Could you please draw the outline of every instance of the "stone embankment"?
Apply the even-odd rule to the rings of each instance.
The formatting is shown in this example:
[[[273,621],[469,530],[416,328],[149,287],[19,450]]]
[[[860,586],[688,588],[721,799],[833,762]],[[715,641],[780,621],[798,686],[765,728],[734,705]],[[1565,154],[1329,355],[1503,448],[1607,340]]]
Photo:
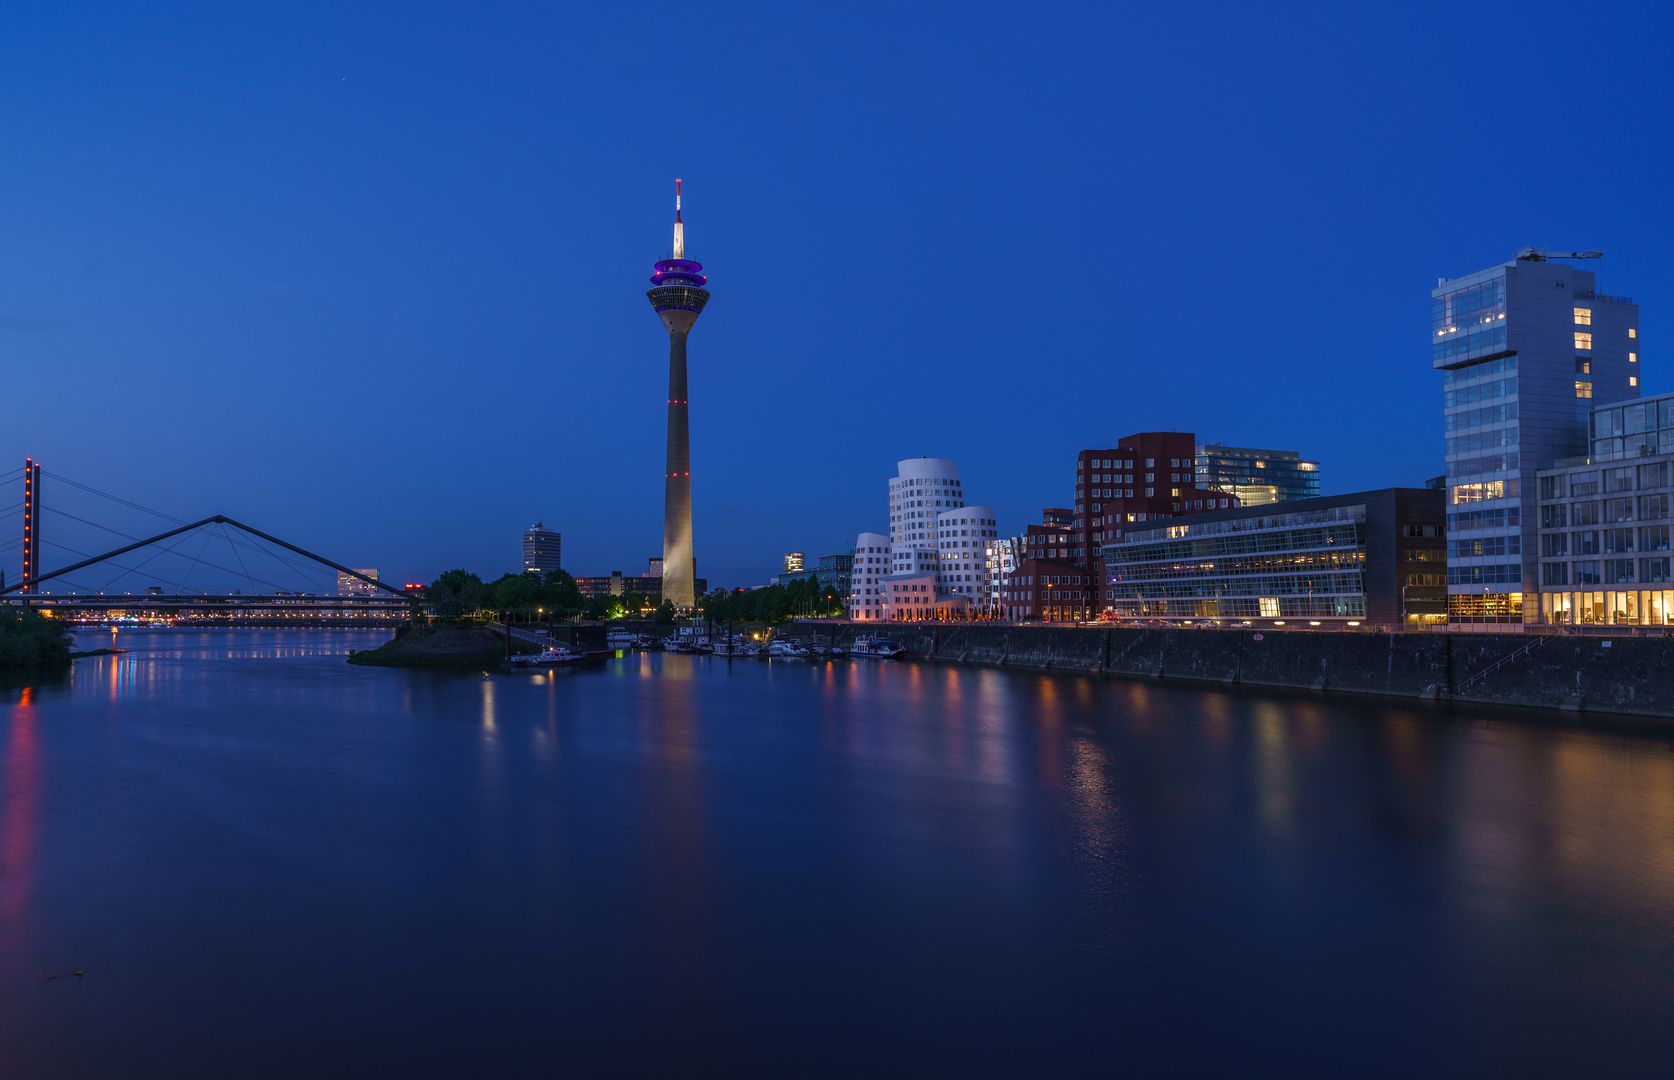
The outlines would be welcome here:
[[[1389,634],[1291,631],[1031,627],[975,624],[892,624],[884,627],[805,622],[790,633],[845,645],[864,632],[900,642],[912,659],[1098,673],[1115,677],[1191,680],[1206,683],[1348,692],[1674,718],[1674,638],[1418,633]]]

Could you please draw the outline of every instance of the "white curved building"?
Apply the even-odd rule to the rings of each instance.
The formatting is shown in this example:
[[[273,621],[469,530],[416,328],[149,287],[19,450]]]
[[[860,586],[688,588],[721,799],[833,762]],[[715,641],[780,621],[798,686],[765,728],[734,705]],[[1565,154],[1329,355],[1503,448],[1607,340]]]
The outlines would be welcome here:
[[[885,618],[886,576],[892,573],[892,551],[889,537],[871,532],[864,532],[858,535],[854,549],[851,576],[850,618],[858,620],[881,620]]]
[[[984,603],[985,549],[986,542],[998,536],[994,507],[961,505],[938,513],[935,530],[938,561],[937,576],[937,594],[964,600],[974,607]]]

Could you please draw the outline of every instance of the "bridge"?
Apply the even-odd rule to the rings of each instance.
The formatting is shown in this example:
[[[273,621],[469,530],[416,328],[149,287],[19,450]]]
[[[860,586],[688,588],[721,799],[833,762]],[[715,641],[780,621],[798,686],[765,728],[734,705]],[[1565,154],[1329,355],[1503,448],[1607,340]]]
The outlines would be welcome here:
[[[222,514],[189,523],[66,478],[47,475],[70,486],[175,523],[175,527],[148,537],[138,537],[53,507],[63,518],[128,539],[124,545],[93,555],[44,539],[41,465],[28,459],[23,470],[24,502],[0,516],[0,520],[22,510],[24,527],[21,540],[0,547],[1,552],[22,544],[24,577],[8,586],[0,570],[0,603],[21,602],[73,621],[280,626],[388,626],[410,618],[417,596],[302,547]],[[288,566],[292,571],[335,571],[337,583],[349,578],[358,584],[355,595],[323,595],[255,577],[243,553],[255,553]],[[150,564],[161,555],[174,554],[183,542],[201,534],[204,538],[185,573],[170,592],[156,585],[139,592],[109,588],[124,578],[140,574],[155,580],[169,580]],[[201,566],[243,578],[251,590],[193,590],[184,581]],[[202,558],[211,538],[227,542],[239,567],[235,569]],[[84,557],[51,571],[42,570],[42,549],[49,545]],[[98,567],[113,567],[118,573],[105,587],[92,588],[69,577]],[[133,567],[117,560],[145,548],[154,551]],[[71,586],[69,593],[42,588],[53,582]]]

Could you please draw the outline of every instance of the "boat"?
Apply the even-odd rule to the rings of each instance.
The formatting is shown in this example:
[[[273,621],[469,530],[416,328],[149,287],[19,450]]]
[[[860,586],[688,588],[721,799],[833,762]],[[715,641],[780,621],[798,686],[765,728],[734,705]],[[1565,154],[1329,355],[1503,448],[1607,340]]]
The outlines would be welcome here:
[[[548,645],[539,654],[520,654],[509,657],[508,662],[515,667],[549,667],[584,663],[587,658],[586,654],[566,647]]]
[[[856,658],[892,659],[904,656],[905,650],[898,642],[862,636],[856,639],[850,651],[850,655]]]
[[[809,657],[809,650],[798,642],[784,639],[779,639],[773,641],[768,647],[766,655],[771,658],[788,658],[805,659]]]
[[[613,629],[606,634],[606,645],[613,649],[632,647],[637,636],[626,629]]]
[[[641,651],[649,651],[657,648],[658,644],[655,639],[644,635],[634,638],[630,648]]]

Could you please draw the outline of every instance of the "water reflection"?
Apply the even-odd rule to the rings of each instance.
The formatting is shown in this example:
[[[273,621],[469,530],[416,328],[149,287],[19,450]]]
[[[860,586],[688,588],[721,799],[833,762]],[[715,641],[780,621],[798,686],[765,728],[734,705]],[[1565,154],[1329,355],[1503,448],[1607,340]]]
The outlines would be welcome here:
[[[511,676],[350,668],[341,655],[371,636],[123,635],[132,653],[78,662],[73,673],[0,676],[8,707],[0,712],[0,950],[46,943],[98,950],[114,977],[75,1019],[106,1033],[100,1041],[64,1039],[19,987],[0,983],[0,1046],[20,1047],[20,1076],[70,1050],[83,1076],[137,1071],[115,1051],[136,1043],[133,1015],[181,1045],[275,1046],[277,1073],[307,1072],[298,1046],[327,1037],[392,1053],[391,1068],[427,1072],[425,1031],[472,1031],[476,1066],[517,1069],[520,1053],[561,1045],[594,1072],[651,1072],[757,1052],[781,1072],[850,1075],[912,1054],[964,1075],[1027,1075],[1050,1043],[1052,1071],[1161,1073],[1182,1054],[1200,1075],[1267,1072],[1330,1050],[1339,1075],[1416,1073],[1435,1059],[1535,1073],[1575,1061],[1588,1031],[1610,1031],[1612,1048],[1656,1045],[1674,990],[1674,754],[1664,742],[1519,724],[1503,713],[1453,712],[1330,695],[1285,695],[931,664],[781,663],[633,653],[585,670]],[[250,993],[308,1009],[251,1009],[162,976],[180,956],[233,956]],[[1482,1036],[1535,999],[1568,1021],[1525,1025],[1511,1048]],[[1380,1048],[1376,1068],[1358,1068],[1344,1032]],[[159,1050],[137,1072],[179,1066]],[[401,978],[373,988],[363,973],[388,970]],[[1241,1052],[1200,1062],[1221,1043]]]

